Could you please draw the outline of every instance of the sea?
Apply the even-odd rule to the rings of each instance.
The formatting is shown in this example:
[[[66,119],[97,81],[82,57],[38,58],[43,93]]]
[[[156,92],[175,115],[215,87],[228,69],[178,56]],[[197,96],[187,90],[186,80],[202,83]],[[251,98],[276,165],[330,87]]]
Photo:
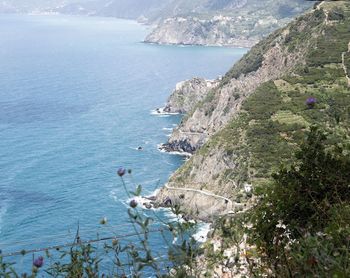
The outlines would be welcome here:
[[[36,249],[73,242],[78,230],[81,240],[92,240],[102,234],[120,236],[126,235],[132,231],[128,214],[129,198],[117,173],[119,167],[131,169],[133,173],[123,176],[127,190],[134,191],[137,185],[142,185],[142,195],[149,195],[164,184],[172,173],[184,163],[184,157],[160,152],[156,146],[166,141],[171,131],[180,121],[182,115],[168,115],[153,113],[156,108],[163,107],[176,83],[196,76],[212,79],[224,74],[248,49],[190,46],[164,46],[141,43],[150,29],[133,21],[110,18],[51,15],[0,15],[0,249],[3,255],[18,251]],[[41,253],[35,252],[27,255],[8,256],[6,260],[16,263],[15,267],[21,271],[30,271],[28,262]],[[155,253],[163,254],[168,249],[159,236],[151,238],[151,247]],[[166,209],[147,212],[156,222],[167,221],[171,215]],[[104,225],[99,224],[103,218],[108,222]]]

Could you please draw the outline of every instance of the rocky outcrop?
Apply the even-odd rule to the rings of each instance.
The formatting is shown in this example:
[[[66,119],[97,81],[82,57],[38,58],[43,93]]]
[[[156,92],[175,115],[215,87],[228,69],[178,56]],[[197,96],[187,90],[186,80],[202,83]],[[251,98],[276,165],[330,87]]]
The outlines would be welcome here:
[[[190,155],[194,153],[196,150],[196,146],[194,146],[185,139],[186,140],[178,141],[174,141],[165,143],[160,146],[160,149],[167,152],[175,152],[182,153],[186,155]]]
[[[198,105],[185,117],[177,128],[173,132],[167,143],[167,148],[176,151],[185,151],[182,146],[193,153],[207,142],[208,138],[220,130],[235,116],[240,109],[242,103],[260,84],[277,78],[285,74],[296,65],[302,63],[304,59],[303,48],[290,52],[284,42],[288,34],[288,27],[284,31],[278,32],[272,35],[267,39],[257,45],[237,63],[225,77],[220,82],[216,89],[211,91],[207,96],[205,100]],[[257,63],[256,68],[251,68],[251,64],[245,65],[250,61]]]
[[[163,44],[201,45],[216,46],[252,47],[260,40],[275,30],[286,25],[289,22],[298,14],[311,6],[310,2],[297,0],[296,1],[276,0],[236,0],[218,1],[213,1],[193,2],[191,8],[188,12],[184,12],[185,7],[181,7],[183,3],[171,8],[166,18],[160,21],[157,27],[146,37],[145,42]]]
[[[194,217],[201,220],[208,222],[212,222],[217,216],[226,214],[236,209],[241,208],[239,204],[237,205],[227,198],[217,195],[213,194],[212,192],[190,188],[189,187],[185,188],[173,187],[165,186],[158,194],[155,202],[156,206],[161,206],[166,207],[178,205],[182,207],[186,207],[186,212],[184,216],[190,218]]]
[[[238,31],[236,19],[229,17],[217,16],[208,20],[195,17],[179,17],[169,18],[162,22],[146,37],[145,42],[150,43],[164,44],[187,45],[223,46],[247,47],[251,47],[258,42],[261,37],[260,35],[256,35],[248,36],[243,34],[243,30]],[[268,24],[276,25],[277,21],[271,17],[271,20]]]
[[[196,105],[206,97],[210,90],[214,89],[219,83],[217,80],[206,80],[202,78],[193,78],[193,79],[181,82],[176,85],[176,89],[172,93],[168,100],[166,105],[163,110],[164,112],[171,113],[180,113],[182,114],[190,112]]]
[[[179,113],[184,114],[188,113],[194,109],[198,105],[205,100],[208,96],[218,85],[220,81],[218,80],[206,80],[202,78],[193,78],[193,79],[181,82],[177,84],[175,89],[169,98],[166,105],[162,110],[163,112],[168,113]],[[188,140],[184,139],[185,140],[175,140],[169,141],[161,146],[160,149],[169,152],[178,152],[188,154],[193,154],[198,147]],[[197,142],[202,142],[200,137]],[[203,135],[198,133],[199,137]]]
[[[317,92],[320,101],[323,97],[321,87],[333,88],[332,93],[335,97],[343,99],[336,104],[346,112],[347,105],[344,101],[350,102],[350,98],[346,99],[341,96],[348,91],[343,67],[344,61],[342,54],[348,50],[349,34],[343,27],[348,20],[348,3],[344,11],[344,18],[330,25],[326,23],[326,11],[322,10],[335,8],[334,3],[326,2],[322,7],[300,17],[286,27],[274,33],[252,48],[222,79],[217,87],[185,117],[169,139],[168,145],[192,151],[194,155],[177,171],[173,174],[165,188],[161,192],[162,196],[174,196],[174,191],[168,188],[189,188],[197,191],[196,195],[203,191],[227,198],[234,202],[233,209],[240,203],[248,205],[255,200],[250,191],[257,184],[265,184],[273,171],[277,170],[280,162],[288,161],[305,132],[305,126],[317,123],[329,127],[334,120],[331,108],[324,108],[314,112],[323,117],[321,123],[318,117],[311,116],[310,110],[305,108],[305,100],[310,93]],[[222,213],[221,203],[212,204],[212,197],[206,198],[202,192],[201,197],[195,197],[186,203],[180,203],[191,211],[198,206],[202,214],[209,207],[218,206],[218,214]],[[331,76],[327,80],[323,76]],[[314,82],[310,87],[310,79]],[[329,53],[327,57],[322,54]],[[337,41],[337,47],[333,46]],[[205,206],[206,201],[209,205]]]

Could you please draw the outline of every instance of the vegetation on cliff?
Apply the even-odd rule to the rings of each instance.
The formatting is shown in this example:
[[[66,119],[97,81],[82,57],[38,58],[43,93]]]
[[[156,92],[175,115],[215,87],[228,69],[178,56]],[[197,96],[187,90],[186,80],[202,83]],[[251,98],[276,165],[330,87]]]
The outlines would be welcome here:
[[[342,146],[334,146],[331,138],[313,126],[309,135],[301,145],[295,156],[295,162],[283,168],[273,175],[273,181],[270,185],[257,189],[258,195],[261,200],[258,204],[248,215],[253,225],[250,231],[252,243],[256,245],[259,255],[276,276],[283,277],[307,276],[320,277],[324,276],[333,277],[346,277],[350,275],[350,257],[348,253],[350,245],[350,223],[348,214],[350,209],[350,191],[349,187],[350,175],[350,167],[349,144]]]
[[[146,38],[147,42],[171,44],[223,45],[247,47],[250,47],[268,34],[280,27],[285,25],[295,16],[311,6],[311,4],[305,1],[265,0],[228,0],[224,1],[218,0],[209,0],[186,1],[177,0],[170,3],[161,13],[168,15]]]
[[[350,99],[350,93],[345,73],[342,64],[342,53],[347,53],[350,40],[350,15],[348,2],[338,2],[326,3],[316,10],[301,17],[291,24],[263,41],[242,58],[223,79],[223,84],[227,83],[240,72],[250,72],[261,59],[255,57],[266,55],[263,50],[269,49],[271,45],[276,43],[275,38],[284,33],[284,40],[279,47],[285,47],[295,53],[303,53],[303,60],[291,70],[279,78],[262,84],[256,89],[254,93],[243,102],[240,112],[221,130],[214,135],[171,179],[172,184],[182,186],[187,184],[194,185],[197,176],[206,175],[206,181],[199,186],[234,199],[243,189],[245,183],[256,185],[265,183],[272,173],[278,169],[280,163],[292,161],[292,153],[297,150],[306,130],[313,124],[317,124],[330,131],[331,137],[338,138],[349,133],[350,123],[349,115]],[[201,167],[201,163],[210,161],[215,165],[224,158],[227,164],[212,175],[207,175]],[[327,14],[335,8],[344,15],[340,20],[329,20]],[[311,108],[306,104],[307,99],[312,97],[316,99],[315,106]],[[298,35],[291,38],[287,35],[295,30],[303,30]],[[217,94],[212,102],[219,102],[220,94]],[[219,152],[224,155],[215,156]]]
[[[247,211],[225,217],[219,224],[217,233],[224,247],[216,253],[221,256],[229,249],[237,264],[242,264],[240,257],[245,256],[244,262],[251,275],[262,275],[282,277],[347,277],[349,273],[349,199],[350,94],[348,77],[350,34],[350,3],[345,1],[334,1],[316,5],[313,11],[300,17],[283,29],[276,32],[252,48],[224,77],[216,92],[200,104],[202,110],[217,108],[222,96],[221,90],[243,76],[254,76],[267,62],[267,57],[273,48],[285,49],[285,59],[299,58],[298,62],[278,77],[262,83],[243,101],[240,109],[227,124],[223,125],[169,181],[172,186],[201,188],[229,198],[252,208]],[[229,257],[224,256],[223,261],[229,262]],[[185,120],[192,119],[193,111]],[[233,95],[238,93],[234,90],[228,91]],[[252,186],[252,191],[247,190],[247,185]],[[245,248],[240,246],[245,242]]]
[[[167,258],[173,265],[169,273],[163,273],[147,244],[150,220],[137,213],[135,203],[130,202],[129,214],[134,224],[142,230],[140,239],[141,249],[137,249],[134,244],[123,246],[112,240],[112,246],[104,246],[115,255],[123,250],[130,260],[125,271],[152,268],[161,278],[169,275],[175,277],[213,277],[219,263],[227,269],[253,276],[292,277],[348,277],[350,273],[349,249],[350,245],[350,175],[350,93],[348,77],[350,32],[350,3],[346,1],[333,1],[317,5],[313,11],[302,16],[284,28],[274,33],[257,45],[238,62],[223,78],[219,87],[209,93],[183,121],[196,120],[193,116],[201,112],[208,118],[215,113],[228,115],[228,122],[222,121],[211,132],[209,140],[170,179],[171,186],[191,187],[219,194],[227,198],[219,201],[225,205],[231,199],[233,204],[242,203],[243,210],[229,212],[215,222],[215,230],[210,241],[201,249],[185,238]],[[96,277],[100,261],[88,247],[80,244],[65,255],[69,262],[54,264],[55,276],[70,275],[72,269],[78,271],[78,277]],[[251,94],[238,94],[233,85],[242,81],[241,77],[250,77],[254,80],[258,79]],[[1,271],[9,278],[14,272],[10,264],[0,260]],[[181,234],[183,227],[166,226],[175,238]],[[231,107],[226,99],[239,100],[239,106]],[[273,67],[286,69],[276,74]],[[35,270],[40,266],[40,261],[34,262]],[[215,247],[215,241],[220,241],[220,248]],[[173,210],[180,213],[177,205]],[[198,264],[202,258],[205,264]],[[179,198],[185,199],[183,193]]]

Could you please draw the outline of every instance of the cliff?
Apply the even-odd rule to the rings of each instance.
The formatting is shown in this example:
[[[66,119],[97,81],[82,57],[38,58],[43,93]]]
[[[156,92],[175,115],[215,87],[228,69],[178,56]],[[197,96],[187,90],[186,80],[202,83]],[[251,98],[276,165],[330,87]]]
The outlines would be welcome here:
[[[348,46],[350,39],[350,2],[324,2],[313,10],[297,19],[284,28],[277,31],[251,49],[225,76],[217,87],[184,118],[169,140],[169,144],[180,145],[185,142],[188,150],[192,148],[194,155],[171,177],[167,186],[171,188],[190,188],[225,197],[234,202],[246,204],[253,200],[251,191],[258,185],[262,185],[268,181],[270,174],[279,167],[279,163],[290,161],[292,153],[310,125],[317,124],[329,130],[330,134],[344,137],[349,131],[350,123],[348,109],[350,102],[350,94],[344,57],[349,57]],[[179,199],[176,190],[164,188],[160,196],[171,196],[193,212],[198,206],[203,208],[203,201],[194,196],[186,204]],[[222,213],[222,200],[211,206],[209,214]],[[317,99],[317,104],[311,108],[304,103],[311,97]]]
[[[211,5],[205,1],[201,1],[198,7],[185,8],[181,5],[167,13],[168,17],[160,21],[157,27],[146,37],[145,42],[161,44],[205,45],[212,46],[222,46],[251,47],[268,34],[291,21],[293,17],[311,6],[310,3],[303,1],[296,1],[292,2],[283,0],[274,1],[266,0],[229,0],[223,5],[222,1],[212,1]]]
[[[313,4],[308,1],[300,0],[291,1],[285,0],[181,0],[91,0],[44,0],[30,1],[9,0],[0,2],[0,12],[37,13],[57,13],[78,15],[101,16],[135,19],[143,23],[158,26],[146,37],[145,42],[164,44],[182,44],[228,46],[251,47],[268,34],[291,21],[294,17],[307,9]]]
[[[248,33],[253,29],[237,30],[241,27],[237,23],[238,19],[229,17],[217,16],[207,20],[196,17],[175,17],[164,20],[146,37],[145,42],[149,43],[183,45],[194,45],[217,46],[249,47],[250,47],[257,43],[263,34],[255,35],[243,34]],[[273,17],[269,23],[271,29],[278,23]],[[265,33],[266,34],[268,28],[266,28]]]
[[[177,83],[175,89],[170,96],[164,109],[165,112],[172,113],[182,113],[182,114],[190,112],[196,105],[206,97],[209,92],[217,86],[219,82],[216,80],[206,80],[202,78],[193,78],[193,79]]]

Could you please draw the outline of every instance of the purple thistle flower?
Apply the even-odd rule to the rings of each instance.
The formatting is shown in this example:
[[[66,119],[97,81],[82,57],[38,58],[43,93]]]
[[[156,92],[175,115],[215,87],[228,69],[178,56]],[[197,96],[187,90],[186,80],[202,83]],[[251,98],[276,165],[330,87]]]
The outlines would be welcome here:
[[[120,167],[117,172],[117,174],[121,177],[125,175],[126,171],[126,169],[122,167]]]
[[[311,109],[314,108],[315,105],[317,101],[316,98],[312,97],[310,97],[306,100],[306,104],[310,110]]]
[[[38,268],[41,268],[43,266],[44,262],[44,258],[41,256],[40,256],[34,260],[33,265]]]
[[[138,204],[136,200],[134,199],[132,200],[131,200],[129,204],[131,206],[129,207],[135,208],[139,205]]]

